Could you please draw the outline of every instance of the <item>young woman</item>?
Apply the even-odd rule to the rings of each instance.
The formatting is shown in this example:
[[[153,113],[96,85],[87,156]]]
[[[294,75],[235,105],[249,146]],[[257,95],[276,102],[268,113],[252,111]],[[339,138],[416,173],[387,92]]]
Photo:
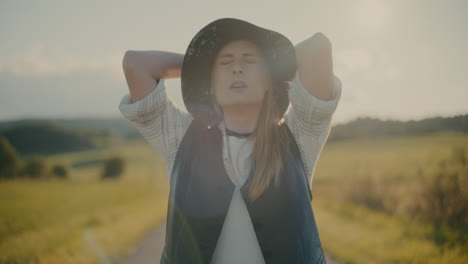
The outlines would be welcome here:
[[[326,263],[319,237],[311,204],[311,185],[316,162],[330,131],[331,119],[341,97],[341,82],[333,73],[330,41],[322,34],[318,33],[295,46],[283,35],[238,19],[224,18],[213,21],[197,33],[184,54],[159,51],[127,51],[124,57],[123,66],[130,92],[121,99],[119,109],[123,116],[130,120],[149,143],[165,157],[167,163],[170,186],[166,239],[161,263]],[[181,77],[182,93],[188,112],[176,105],[166,92],[165,79]]]

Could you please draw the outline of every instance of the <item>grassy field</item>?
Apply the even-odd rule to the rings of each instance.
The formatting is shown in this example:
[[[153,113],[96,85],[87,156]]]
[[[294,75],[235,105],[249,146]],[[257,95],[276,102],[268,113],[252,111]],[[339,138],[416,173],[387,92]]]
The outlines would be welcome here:
[[[466,232],[443,226],[436,230],[433,225],[414,216],[413,208],[417,208],[425,182],[452,154],[454,147],[462,147],[468,151],[468,134],[443,133],[424,136],[410,137],[353,140],[344,142],[330,142],[326,144],[320,157],[316,169],[312,187],[314,198],[312,203],[324,249],[345,263],[468,263]],[[468,171],[466,165],[463,172],[465,202],[468,180]],[[465,212],[464,226],[468,225]]]
[[[78,169],[74,169],[69,180],[55,180],[41,181],[25,180],[9,181],[0,183],[0,212],[2,216],[0,223],[0,263],[97,263],[127,255],[150,228],[158,225],[166,218],[168,187],[163,160],[143,142],[139,144],[132,143],[101,151],[74,153],[57,156],[50,156],[49,160],[58,160],[72,164],[87,160],[100,159],[116,153],[123,155],[128,160],[126,172],[119,181],[109,180],[103,181],[97,180],[101,167],[91,162],[89,166],[82,166]]]
[[[50,160],[68,163],[73,169],[69,180],[30,181],[24,180],[0,182],[0,215],[0,263],[97,263],[118,258],[129,253],[148,230],[162,222],[166,216],[168,187],[165,163],[157,153],[145,142],[122,145],[101,151],[74,153],[50,156]],[[446,227],[436,230],[431,223],[413,217],[415,207],[420,201],[423,182],[444,164],[444,160],[451,155],[454,146],[462,146],[468,149],[468,134],[444,133],[424,136],[357,140],[326,143],[318,162],[313,181],[313,206],[324,250],[344,263],[468,263],[467,248],[460,238],[462,231]],[[124,156],[127,161],[125,173],[119,181],[98,181],[100,166],[98,161],[117,153]]]

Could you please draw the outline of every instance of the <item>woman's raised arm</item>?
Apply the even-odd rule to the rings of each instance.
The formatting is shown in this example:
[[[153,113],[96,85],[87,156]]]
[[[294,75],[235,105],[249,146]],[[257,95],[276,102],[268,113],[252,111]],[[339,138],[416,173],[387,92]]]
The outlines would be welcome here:
[[[333,68],[331,44],[325,35],[318,33],[302,42],[296,46],[298,57],[298,67],[289,94],[291,104],[284,116],[285,121],[293,133],[301,151],[301,152],[308,176],[309,184],[311,187],[314,172],[318,158],[328,137],[331,127],[331,121],[339,103],[342,91],[342,85],[341,81],[333,72]]]
[[[176,104],[167,94],[165,80],[171,78],[179,78],[183,59],[183,54],[160,51],[127,51],[124,56],[122,64],[125,76],[130,93],[123,96],[119,105],[119,110],[124,117],[131,122],[145,139],[158,151],[162,154],[166,161],[168,166],[168,175],[171,171],[172,167],[178,147],[192,119],[192,115]]]
[[[122,66],[130,93],[133,102],[139,101],[151,92],[156,86],[158,80],[162,78],[166,79],[175,78],[180,78],[180,71],[184,56],[183,54],[163,51],[154,51],[150,50],[144,51],[128,50],[124,55]]]

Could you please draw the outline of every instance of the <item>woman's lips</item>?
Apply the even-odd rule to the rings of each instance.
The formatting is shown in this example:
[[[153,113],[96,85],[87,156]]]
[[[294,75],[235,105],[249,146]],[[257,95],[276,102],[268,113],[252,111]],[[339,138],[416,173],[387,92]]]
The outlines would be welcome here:
[[[230,88],[236,89],[243,88],[247,88],[247,84],[245,82],[241,81],[235,81],[231,84]]]

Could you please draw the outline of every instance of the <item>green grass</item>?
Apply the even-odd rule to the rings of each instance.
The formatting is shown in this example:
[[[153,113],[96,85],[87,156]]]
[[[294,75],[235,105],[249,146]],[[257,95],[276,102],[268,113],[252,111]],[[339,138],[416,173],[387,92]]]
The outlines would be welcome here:
[[[0,182],[0,263],[100,263],[102,258],[117,259],[128,254],[151,228],[160,224],[166,218],[168,187],[165,163],[157,153],[144,141],[136,141],[106,149],[48,156],[48,162],[62,162],[69,165],[107,158],[116,154],[122,155],[127,162],[124,175],[117,181],[98,181],[101,163],[93,162],[71,169],[70,179],[65,181],[55,180],[41,181],[23,180]],[[468,263],[466,245],[449,246],[435,243],[433,225],[408,219],[407,208],[415,202],[420,181],[436,169],[440,161],[450,155],[453,146],[468,146],[468,135],[457,133],[442,133],[423,136],[356,140],[326,143],[317,164],[312,187],[314,199],[312,203],[324,250],[345,263]],[[361,193],[382,200],[382,210],[371,209],[348,198],[350,192]],[[375,179],[374,185],[363,186],[361,179],[367,177]],[[443,235],[449,237],[458,231],[446,229]]]
[[[421,180],[431,174],[438,166],[440,161],[450,156],[453,146],[464,146],[468,151],[468,135],[459,133],[441,133],[429,135],[393,138],[367,139],[327,143],[318,161],[312,188],[314,196],[313,205],[319,231],[324,249],[344,263],[468,263],[468,247],[462,243],[450,248],[449,243],[439,245],[434,238],[435,230],[431,224],[412,219],[408,209],[417,201]],[[355,203],[348,197],[351,192],[355,195],[368,196],[381,201],[381,210]],[[459,230],[445,229],[442,235],[448,238],[460,235]],[[367,177],[373,180],[373,184],[363,186],[361,179]]]
[[[431,226],[407,222],[386,215],[354,204],[337,204],[318,198],[313,204],[320,236],[324,250],[328,252],[342,263],[416,263],[426,264],[433,263],[468,263],[468,258],[463,247],[450,248],[437,246],[428,236],[432,231]]]
[[[103,157],[117,153],[127,156],[130,162],[121,180],[114,181],[110,180],[104,181],[98,180],[100,169],[97,165],[78,170],[73,170],[70,180],[55,180],[44,181],[22,180],[0,182],[0,212],[2,216],[0,223],[0,263],[98,263],[98,255],[101,251],[109,260],[128,254],[149,229],[160,224],[166,218],[168,188],[165,171],[165,164],[157,154],[146,144],[131,144],[101,151],[70,154],[59,156],[50,156],[49,160],[62,160],[70,163],[90,156]]]

